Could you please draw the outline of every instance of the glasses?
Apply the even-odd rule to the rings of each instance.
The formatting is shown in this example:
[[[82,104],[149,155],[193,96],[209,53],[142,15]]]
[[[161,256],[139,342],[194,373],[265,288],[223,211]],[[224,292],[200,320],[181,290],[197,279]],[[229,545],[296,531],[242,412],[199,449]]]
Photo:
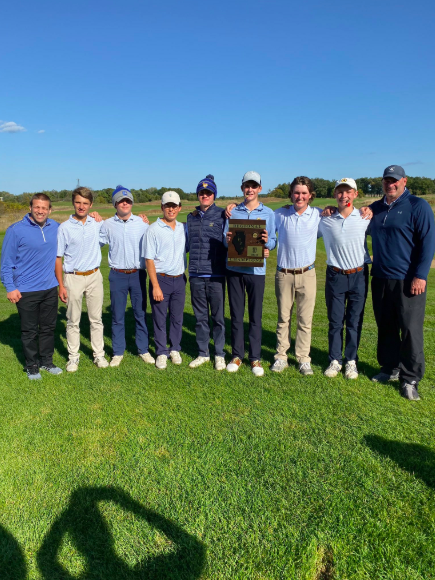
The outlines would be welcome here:
[[[201,190],[198,195],[201,196],[205,196],[207,197],[212,196],[215,194],[212,191],[208,190]]]

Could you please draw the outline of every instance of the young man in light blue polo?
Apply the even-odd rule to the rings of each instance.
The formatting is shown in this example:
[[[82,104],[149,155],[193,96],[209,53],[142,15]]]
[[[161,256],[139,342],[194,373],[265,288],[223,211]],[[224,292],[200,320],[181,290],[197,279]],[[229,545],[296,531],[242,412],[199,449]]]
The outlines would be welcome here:
[[[181,201],[179,195],[173,191],[168,191],[163,194],[161,202],[163,216],[151,225],[147,231],[145,251],[146,266],[150,279],[149,292],[154,328],[154,337],[156,348],[156,368],[166,370],[168,355],[173,364],[180,365],[182,361],[180,354],[185,297],[186,277],[184,273],[186,268],[186,241],[185,226],[176,219],[181,209]],[[168,312],[169,314],[169,349],[167,345],[167,334],[166,329]]]
[[[112,317],[112,337],[113,357],[110,363],[111,368],[119,366],[124,356],[126,346],[125,333],[125,313],[128,295],[130,295],[136,325],[135,338],[139,356],[145,363],[154,364],[154,359],[148,351],[149,343],[149,338],[146,320],[146,273],[143,255],[143,247],[148,226],[141,217],[132,214],[133,196],[128,188],[118,185],[112,195],[112,202],[116,210],[115,216],[105,221],[101,227],[100,234],[100,241],[102,245],[109,243],[109,265],[111,269],[109,276]]]
[[[334,193],[338,206],[338,211],[329,216],[321,219],[318,231],[324,240],[327,256],[327,264],[325,294],[329,324],[328,338],[330,364],[323,374],[328,377],[335,377],[341,371],[343,362],[343,328],[346,323],[346,335],[344,357],[346,361],[345,379],[358,379],[357,354],[361,332],[364,310],[368,287],[368,266],[371,262],[366,243],[366,236],[370,221],[363,218],[358,210],[354,208],[353,203],[358,194],[356,182],[351,178],[342,178],[336,182]]]
[[[228,372],[237,372],[242,362],[245,353],[243,320],[245,308],[245,292],[248,297],[249,327],[249,359],[253,376],[264,376],[264,370],[261,363],[262,309],[265,284],[266,260],[261,267],[227,267],[227,281],[231,320],[232,359],[226,368]],[[258,196],[262,190],[260,175],[254,171],[249,171],[243,175],[241,189],[244,195],[244,201],[232,209],[231,215],[232,219],[255,220],[266,220],[266,228],[262,234],[262,240],[267,250],[273,250],[276,245],[275,220],[274,212],[258,200]],[[229,231],[229,223],[227,219],[224,231],[224,240],[227,247],[234,233]]]

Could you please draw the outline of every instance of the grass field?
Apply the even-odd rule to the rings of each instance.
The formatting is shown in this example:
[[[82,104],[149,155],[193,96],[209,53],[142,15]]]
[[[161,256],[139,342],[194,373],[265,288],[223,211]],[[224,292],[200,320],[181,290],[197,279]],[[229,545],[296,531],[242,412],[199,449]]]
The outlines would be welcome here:
[[[425,331],[427,371],[420,387],[422,400],[416,404],[400,398],[396,386],[373,384],[369,378],[376,373],[376,331],[369,294],[360,352],[360,380],[327,379],[321,374],[327,365],[327,321],[324,297],[325,251],[320,240],[317,259],[318,293],[313,328],[312,353],[314,376],[304,378],[298,373],[293,348],[290,353],[290,368],[278,376],[266,370],[264,378],[255,378],[246,363],[236,375],[215,372],[210,364],[191,371],[187,365],[196,355],[193,313],[187,296],[184,324],[182,366],[159,371],[136,357],[132,308],[127,309],[127,354],[120,368],[98,369],[93,366],[86,313],[82,319],[82,354],[78,373],[56,377],[44,374],[42,382],[30,382],[24,374],[17,309],[7,302],[5,289],[0,290],[0,454],[0,579],[163,580],[227,579],[370,580],[427,580],[435,577],[435,369],[435,274],[430,273]],[[269,259],[264,307],[262,359],[266,367],[273,361],[277,310],[274,289],[275,251]],[[65,369],[67,355],[65,335],[65,307],[60,304],[54,362]],[[107,354],[111,354],[108,270],[106,249],[102,269],[106,291],[104,314]],[[229,341],[229,310],[226,306],[227,337]]]

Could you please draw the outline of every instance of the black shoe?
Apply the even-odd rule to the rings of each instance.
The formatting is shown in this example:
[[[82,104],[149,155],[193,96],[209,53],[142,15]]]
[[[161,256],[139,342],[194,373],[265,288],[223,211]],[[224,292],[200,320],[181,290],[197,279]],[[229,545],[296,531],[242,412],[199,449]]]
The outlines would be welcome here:
[[[372,382],[390,382],[399,381],[399,369],[396,368],[391,371],[391,373],[384,372],[382,371],[376,375],[371,378]]]
[[[27,375],[30,380],[39,380],[42,378],[37,365],[33,365],[33,366],[27,368],[26,371]]]
[[[409,400],[413,400],[416,401],[420,400],[419,394],[417,389],[417,385],[415,381],[411,382],[413,383],[409,383],[403,382],[401,386],[400,391],[401,396]]]

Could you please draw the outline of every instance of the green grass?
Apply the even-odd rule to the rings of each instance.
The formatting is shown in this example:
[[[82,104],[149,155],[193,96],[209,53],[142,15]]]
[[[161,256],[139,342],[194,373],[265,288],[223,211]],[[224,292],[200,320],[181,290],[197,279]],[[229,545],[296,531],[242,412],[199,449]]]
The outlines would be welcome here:
[[[376,371],[376,331],[369,294],[360,353],[360,380],[353,382],[322,377],[327,363],[327,322],[324,298],[325,254],[321,240],[317,257],[318,293],[313,328],[312,352],[314,376],[301,378],[291,349],[289,369],[277,376],[267,370],[263,378],[254,378],[246,363],[236,375],[215,372],[209,364],[191,371],[187,365],[196,355],[193,314],[187,297],[184,325],[182,366],[159,371],[136,357],[132,308],[127,309],[127,354],[119,369],[97,369],[92,365],[87,316],[82,317],[82,354],[78,373],[55,377],[45,374],[42,382],[30,382],[24,373],[17,311],[7,302],[4,288],[0,293],[0,455],[0,579],[8,579],[186,579],[415,580],[435,578],[435,511],[434,272],[430,274],[425,329],[427,372],[420,388],[422,401],[414,404],[401,398],[395,386],[374,384],[369,379]],[[263,323],[263,361],[266,367],[273,361],[277,309],[274,293],[275,251],[268,264]],[[57,328],[55,362],[66,367],[65,308],[61,304]],[[104,311],[107,351],[111,355],[108,270],[105,250],[102,267],[106,294]],[[229,311],[226,307],[227,336],[229,340]]]

